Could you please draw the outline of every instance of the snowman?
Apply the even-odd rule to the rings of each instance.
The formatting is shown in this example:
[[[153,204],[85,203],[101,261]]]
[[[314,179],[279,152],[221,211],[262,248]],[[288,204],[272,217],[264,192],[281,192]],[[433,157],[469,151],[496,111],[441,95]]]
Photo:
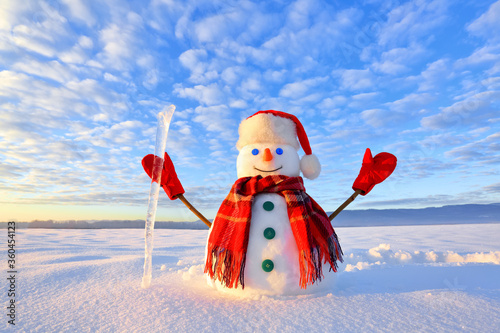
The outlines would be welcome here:
[[[207,240],[205,272],[211,285],[217,289],[225,291],[278,295],[298,294],[315,289],[326,275],[332,275],[329,271],[337,271],[337,261],[342,262],[342,251],[336,234],[326,213],[306,192],[300,174],[309,179],[316,179],[321,169],[317,156],[313,155],[303,126],[294,115],[274,110],[258,112],[241,122],[239,129],[239,139],[236,146],[239,151],[236,165],[238,178],[221,206],[213,223]],[[298,154],[300,147],[305,153],[301,160]]]

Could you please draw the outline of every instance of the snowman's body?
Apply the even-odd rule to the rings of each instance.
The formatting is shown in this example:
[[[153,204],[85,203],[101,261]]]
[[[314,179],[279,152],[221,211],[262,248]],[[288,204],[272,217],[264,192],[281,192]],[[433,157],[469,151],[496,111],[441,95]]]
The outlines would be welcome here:
[[[288,217],[285,199],[278,194],[264,193],[256,196],[252,205],[252,214],[245,270],[245,283],[249,288],[276,292],[280,294],[287,293],[300,288],[299,283],[300,274],[298,264],[298,248],[293,235]]]
[[[264,193],[255,196],[252,206],[252,215],[248,243],[246,261],[244,273],[245,287],[245,292],[252,294],[298,294],[302,291],[299,285],[300,272],[298,262],[298,248],[290,226],[285,199],[281,195],[270,193]],[[229,289],[208,278],[209,284],[220,290],[236,293],[242,293],[241,285],[238,289]]]

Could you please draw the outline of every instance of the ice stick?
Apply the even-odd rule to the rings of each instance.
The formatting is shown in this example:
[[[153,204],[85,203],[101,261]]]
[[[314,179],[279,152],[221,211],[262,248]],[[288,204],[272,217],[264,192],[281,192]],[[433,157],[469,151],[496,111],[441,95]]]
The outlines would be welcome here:
[[[163,158],[165,150],[168,132],[172,116],[175,110],[175,105],[170,105],[169,107],[165,107],[158,115],[158,123],[156,137],[155,154],[152,173],[152,178],[148,202],[148,207],[145,225],[145,253],[144,272],[141,284],[142,288],[149,288],[151,284],[152,274],[152,260],[154,228],[157,205],[161,181],[161,177],[164,159]]]

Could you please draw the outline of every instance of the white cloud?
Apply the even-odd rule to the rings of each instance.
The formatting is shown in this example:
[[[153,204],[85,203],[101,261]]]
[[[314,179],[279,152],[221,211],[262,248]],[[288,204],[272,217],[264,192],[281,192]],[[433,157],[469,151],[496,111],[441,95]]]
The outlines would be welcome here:
[[[454,133],[444,133],[440,134],[436,134],[428,136],[416,142],[424,149],[431,151],[435,151],[437,148],[444,147],[456,146],[464,143],[470,140],[470,137],[463,135],[458,135]]]
[[[112,120],[109,115],[110,114],[102,113],[98,113],[100,114],[95,114],[92,118],[93,121],[96,122],[110,122]]]
[[[191,71],[191,75],[190,80],[196,83],[204,83],[204,75],[207,71],[208,65],[206,61],[207,57],[207,52],[203,49],[191,49],[184,52],[179,56],[179,60],[183,66],[187,68]]]
[[[98,54],[97,58],[104,62],[107,67],[122,71],[131,69],[132,63],[138,58],[136,54],[143,54],[144,49],[141,49],[141,41],[142,43],[141,33],[143,30],[143,19],[136,13],[129,11],[121,21],[113,22],[99,32],[99,36],[100,42],[104,45],[101,52]]]
[[[485,89],[490,90],[500,90],[500,76],[496,76],[498,77],[490,77],[484,80],[480,83]]]
[[[355,91],[369,89],[374,87],[374,76],[369,69],[360,70],[356,69],[347,69],[349,70],[337,71],[340,75],[341,80],[340,84],[342,89],[346,89],[348,90]]]
[[[84,64],[88,59],[87,55],[86,55],[80,47],[76,46],[74,48],[68,51],[58,53],[58,58],[65,63],[70,64]]]
[[[341,119],[337,120],[327,121],[326,127],[331,128],[337,128],[342,127],[346,124],[347,120],[345,119]]]
[[[317,105],[322,109],[334,109],[340,107],[344,105],[348,102],[348,100],[345,96],[339,95],[335,96],[326,98]]]
[[[145,70],[144,78],[142,82],[143,86],[150,90],[155,88],[159,81],[159,71],[156,65],[156,61],[154,57],[149,54],[139,56],[136,62],[139,66]]]
[[[471,23],[467,26],[467,30],[472,34],[495,40],[500,37],[500,30],[498,24],[498,19],[500,16],[500,1],[497,1],[490,6],[488,10],[477,19]]]
[[[196,74],[200,74],[206,69],[206,65],[200,61],[207,58],[207,54],[206,50],[202,49],[189,49],[181,54],[179,57],[181,64],[192,71],[198,73]]]
[[[409,68],[401,63],[396,62],[388,60],[386,60],[387,61],[373,63],[372,68],[376,71],[386,74],[394,75],[399,74],[405,72],[409,70]]]
[[[184,136],[185,135],[191,135],[192,133],[190,123],[187,121],[176,121],[172,124],[180,129],[177,131]]]
[[[75,143],[70,140],[61,140],[55,141],[48,142],[45,148],[45,154],[42,155],[44,160],[48,160],[52,163],[65,163],[70,161],[79,160],[83,160],[84,156],[78,152],[79,148]]]
[[[151,90],[155,88],[158,84],[160,80],[159,74],[159,70],[155,68],[147,71],[142,82],[143,86],[146,88]]]
[[[25,170],[19,166],[0,164],[0,175],[7,178],[16,178],[21,177]]]
[[[248,105],[246,101],[239,99],[240,100],[235,100],[230,102],[229,106],[232,108],[237,108],[244,109],[248,108]]]
[[[194,31],[198,40],[203,43],[206,42],[214,42],[222,40],[225,37],[241,29],[241,27],[246,21],[244,14],[241,10],[234,9],[229,12],[208,17],[194,24]]]
[[[86,36],[80,36],[78,40],[78,44],[83,48],[87,49],[91,49],[94,45],[92,39]]]
[[[61,60],[66,63],[73,64],[85,64],[89,59],[89,53],[94,45],[93,40],[86,36],[80,36],[77,43],[70,49],[59,52],[57,56]]]
[[[394,48],[388,51],[382,53],[379,61],[373,63],[372,68],[376,71],[386,74],[397,75],[411,70],[410,65],[421,58],[425,54],[426,50],[420,45],[413,42],[409,47],[402,47]]]
[[[24,14],[29,10],[32,4],[28,1],[0,1],[0,30],[10,31],[13,26],[17,25],[19,21],[23,18]]]
[[[192,26],[192,23],[189,16],[191,15],[192,11],[183,8],[182,13],[180,17],[177,21],[175,25],[175,37],[179,39],[187,38],[188,36],[187,35],[189,31]]]
[[[304,57],[311,56],[316,58],[316,54],[320,54],[323,52],[332,52],[338,45],[341,41],[345,41],[347,35],[351,35],[350,30],[355,29],[355,25],[363,16],[363,12],[358,9],[352,8],[340,11],[333,7],[326,9],[323,4],[318,7],[319,12],[314,16],[311,17],[311,21],[314,22],[312,26],[303,29],[297,32],[290,33],[284,41],[283,48],[292,47],[292,56],[300,55]],[[316,48],[321,44],[322,50]]]
[[[15,63],[11,68],[14,70],[26,73],[27,74],[49,79],[56,81],[60,83],[64,83],[72,80],[76,80],[76,76],[68,67],[55,60],[47,62],[41,62],[32,58],[24,58],[20,61]]]
[[[426,106],[431,102],[437,98],[429,93],[411,93],[398,100],[394,101],[395,102],[386,103],[389,107],[392,110],[403,113],[413,114],[417,111]]]
[[[445,152],[445,157],[452,158],[457,161],[476,163],[496,164],[500,164],[500,132],[487,136],[486,138],[475,141],[459,147],[457,147]]]
[[[321,84],[327,81],[328,77],[316,77],[313,78],[287,84],[280,90],[279,95],[283,97],[294,98],[298,98],[302,97],[308,93],[311,88]]]
[[[179,97],[188,98],[194,99],[203,104],[209,106],[220,104],[224,101],[225,98],[224,95],[216,83],[213,83],[207,86],[201,85],[197,85],[192,88],[184,88],[179,84],[174,86],[174,91]]]
[[[284,69],[280,70],[266,70],[263,75],[266,81],[275,82],[282,82],[284,79],[287,71]]]
[[[56,49],[52,46],[53,42],[50,35],[46,34],[39,30],[35,30],[25,25],[18,25],[13,29],[13,33],[12,40],[16,46],[41,55],[52,58],[56,53]]]
[[[3,139],[2,141],[10,144],[6,144],[3,148],[6,150],[16,150],[14,148],[18,143],[23,142],[32,143],[43,142],[44,136],[38,133],[41,126],[25,119],[25,117],[20,117],[16,114],[15,109],[11,110],[7,110],[6,105],[1,105],[3,111],[0,115],[0,135]]]
[[[258,79],[251,77],[243,81],[241,85],[241,89],[246,92],[251,91],[257,91],[262,89],[262,87],[260,82]]]
[[[496,75],[500,74],[500,62],[497,62],[488,70],[485,72],[489,75]]]
[[[189,1],[191,2],[178,3],[175,5],[169,4],[168,8],[178,12],[179,18],[175,25],[175,36],[180,39],[188,39],[196,41],[201,44],[216,48],[227,42],[236,41],[242,45],[250,45],[269,32],[269,28],[277,26],[277,15],[268,12],[267,5],[263,3],[255,3],[248,1],[240,1],[237,6],[221,6],[220,3],[201,3],[197,1]],[[209,15],[199,17],[199,11],[204,11]]]
[[[293,64],[293,69],[302,72],[306,71],[320,54],[331,55],[335,52],[339,41],[345,39],[346,33],[363,14],[360,10],[353,8],[339,11],[335,8],[325,3],[315,3],[298,1],[289,6],[285,12],[285,17],[280,13],[275,13],[266,25],[268,28],[266,33],[261,34],[265,41],[258,47],[239,47],[237,51],[242,51],[241,56],[249,58],[261,65],[265,65],[268,69],[271,64],[277,69]],[[307,12],[300,12],[300,8],[306,8]],[[307,17],[307,19],[298,20],[299,17]],[[228,47],[228,53],[233,53]],[[236,49],[233,45],[230,49]]]
[[[47,125],[51,125],[49,119],[55,120],[67,118],[68,116],[77,115],[88,119],[99,113],[103,113],[108,114],[110,119],[119,119],[128,108],[126,95],[115,92],[105,88],[98,82],[92,79],[88,79],[80,81],[69,81],[63,86],[55,86],[49,83],[24,74],[11,71],[2,71],[0,74],[0,95],[16,103],[16,110],[20,117],[36,113],[37,117],[43,115],[47,117],[42,124]],[[54,126],[61,126],[57,121]]]
[[[217,135],[216,140],[221,140],[219,139],[227,140],[231,142],[235,142],[234,135],[238,128],[238,124],[232,116],[231,111],[225,105],[218,105],[205,107],[200,106],[195,109],[195,115],[193,119],[195,122],[200,123],[205,131],[213,132]],[[213,133],[209,136],[213,138]]]
[[[287,17],[287,23],[290,28],[294,30],[301,30],[309,27],[311,23],[311,18],[315,17],[319,12],[322,9],[316,1],[301,0],[297,0],[290,5]]]
[[[107,72],[103,75],[104,80],[111,82],[115,82],[127,84],[127,80],[126,82],[124,79],[117,77],[114,75]]]
[[[372,109],[361,112],[361,118],[369,125],[376,128],[385,127],[389,125],[393,126],[397,125],[395,123],[403,118],[402,114],[398,112],[391,111],[384,109]]]
[[[449,5],[448,1],[442,0],[425,1],[419,0],[403,3],[389,12],[387,21],[380,30],[379,37],[379,43],[382,45],[401,45],[408,44],[423,37],[427,38],[433,33],[433,29],[442,24],[447,18],[447,10]]]
[[[481,126],[482,122],[486,121],[483,116],[488,114],[492,111],[489,107],[492,103],[500,99],[500,91],[488,91],[486,92],[478,93],[471,96],[448,107],[443,108],[438,114],[422,118],[420,123],[424,127],[432,129],[440,129],[452,126],[474,124],[477,126]]]
[[[290,104],[300,106],[301,110],[302,110],[299,114],[305,113],[304,112],[304,110],[307,110],[311,104],[315,104],[319,102],[324,96],[323,92],[317,92],[315,93],[311,93],[305,96],[300,97],[296,98],[291,101],[290,100]]]
[[[82,0],[62,0],[62,2],[68,7],[70,12],[73,17],[89,26],[94,26],[96,22],[95,17],[88,7],[87,8],[87,3],[82,2]]]
[[[113,119],[119,119],[122,113],[128,109],[127,100],[126,96],[117,92],[104,89],[98,81],[91,79],[86,79],[78,82],[74,81],[70,82],[65,86],[75,94],[82,97],[85,102],[93,102],[97,104],[99,110],[108,114]]]
[[[112,24],[100,32],[100,41],[104,44],[102,56],[106,64],[111,67],[119,70],[124,69],[128,69],[129,66],[128,61],[132,54],[132,50],[131,46],[135,44],[135,37],[133,36],[133,32],[128,29],[124,29],[115,24]]]
[[[453,73],[450,67],[449,60],[442,58],[431,63],[427,65],[426,69],[418,76],[416,77],[416,81],[419,86],[418,91],[426,91],[437,90],[442,82],[447,79],[453,76]]]
[[[25,4],[21,6],[11,4],[16,1],[12,1],[4,7],[0,9],[0,16],[7,16],[5,27],[8,33],[5,36],[11,43],[24,51],[31,52],[46,57],[53,58],[64,46],[66,39],[71,36],[71,30],[68,26],[68,20],[58,12],[57,4],[49,4],[48,2],[30,1],[15,2]]]
[[[75,137],[75,141],[89,143],[97,147],[110,148],[116,147],[120,148],[123,146],[134,146],[137,140],[137,133],[145,129],[145,125],[141,122],[136,120],[129,120],[113,124],[110,126],[100,126],[92,128],[81,128],[80,131],[70,134]]]
[[[261,81],[261,76],[257,73],[253,75],[249,74],[241,78],[241,82],[235,89],[230,86],[225,86],[224,91],[229,94],[235,96],[230,100],[234,100],[236,99],[244,101],[255,101],[263,97],[261,96],[266,93],[265,87]]]
[[[243,67],[237,66],[233,66],[231,67],[225,68],[221,74],[221,79],[225,81],[225,83],[229,84],[230,85],[234,85],[238,83],[242,77],[247,75],[247,69],[246,71]]]
[[[460,59],[456,61],[456,66],[459,68],[467,68],[472,65],[472,66],[492,63],[498,67],[500,60],[500,45],[487,45],[477,49],[469,56],[465,58]]]
[[[375,99],[379,94],[378,92],[373,92],[369,93],[363,93],[357,94],[352,96],[350,101],[347,106],[350,108],[355,108],[364,109],[368,106],[366,105],[371,105],[374,103]]]

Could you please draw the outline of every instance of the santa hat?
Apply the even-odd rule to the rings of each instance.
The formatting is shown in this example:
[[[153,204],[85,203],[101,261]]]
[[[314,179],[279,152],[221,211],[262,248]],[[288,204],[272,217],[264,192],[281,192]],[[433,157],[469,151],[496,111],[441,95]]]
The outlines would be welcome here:
[[[279,111],[270,110],[260,111],[242,121],[239,127],[239,139],[236,145],[238,150],[249,144],[262,143],[287,144],[293,146],[298,150],[301,146],[305,153],[300,162],[300,168],[304,176],[309,179],[315,179],[320,174],[321,166],[317,157],[312,152],[307,135],[300,121],[294,115]]]

